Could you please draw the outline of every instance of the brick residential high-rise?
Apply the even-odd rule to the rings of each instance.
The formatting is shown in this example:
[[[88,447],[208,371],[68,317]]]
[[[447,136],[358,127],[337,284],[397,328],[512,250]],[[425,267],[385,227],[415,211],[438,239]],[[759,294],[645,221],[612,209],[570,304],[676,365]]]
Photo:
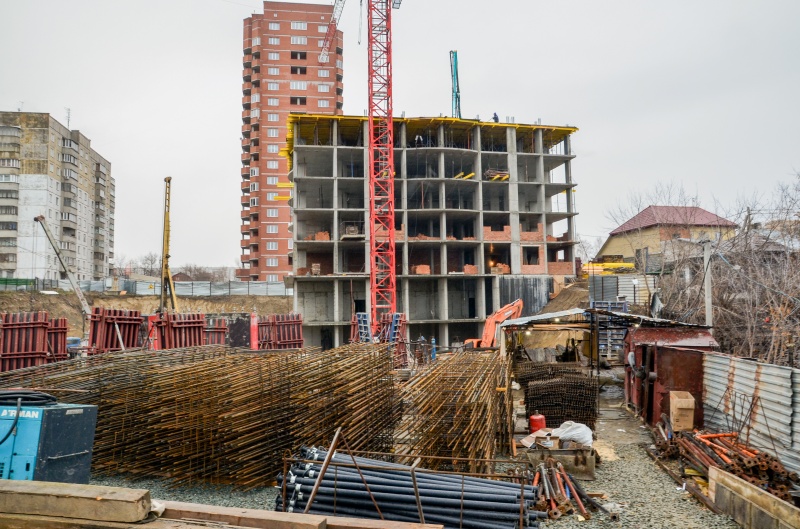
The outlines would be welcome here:
[[[280,281],[292,270],[293,237],[290,230],[293,183],[288,180],[288,162],[283,153],[288,130],[286,125],[289,112],[307,112],[311,114],[342,114],[343,73],[342,64],[342,32],[337,30],[326,63],[320,63],[320,52],[333,11],[333,6],[264,1],[264,14],[252,16],[244,20],[244,34],[242,138],[241,229],[242,266],[237,273],[239,280]]]

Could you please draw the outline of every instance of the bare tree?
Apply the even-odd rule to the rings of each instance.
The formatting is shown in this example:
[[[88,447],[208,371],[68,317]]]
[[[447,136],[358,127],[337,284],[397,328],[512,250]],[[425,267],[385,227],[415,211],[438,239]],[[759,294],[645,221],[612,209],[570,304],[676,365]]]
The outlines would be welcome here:
[[[149,252],[138,258],[139,266],[142,274],[152,276],[159,276],[161,268],[161,256],[154,252]]]

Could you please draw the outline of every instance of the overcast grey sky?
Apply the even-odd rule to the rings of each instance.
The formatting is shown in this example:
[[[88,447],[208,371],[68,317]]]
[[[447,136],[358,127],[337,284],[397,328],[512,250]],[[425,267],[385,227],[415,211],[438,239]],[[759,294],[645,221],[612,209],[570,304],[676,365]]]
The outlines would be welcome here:
[[[602,237],[614,227],[603,212],[631,192],[643,192],[656,181],[674,181],[697,195],[708,208],[773,187],[800,169],[800,2],[794,0],[644,1],[405,0],[393,19],[395,112],[413,116],[450,114],[449,50],[458,49],[463,117],[514,116],[517,123],[572,124],[580,128],[573,141],[579,233]],[[117,185],[116,254],[132,257],[160,249],[163,176],[173,176],[172,253],[174,264],[234,265],[239,255],[242,19],[262,9],[259,0],[0,0],[0,109],[48,112],[66,124],[65,106],[72,109],[71,125],[90,137],[94,148],[110,161]],[[345,113],[361,115],[366,107],[366,38],[358,45],[359,2],[348,0],[340,26],[345,35]]]

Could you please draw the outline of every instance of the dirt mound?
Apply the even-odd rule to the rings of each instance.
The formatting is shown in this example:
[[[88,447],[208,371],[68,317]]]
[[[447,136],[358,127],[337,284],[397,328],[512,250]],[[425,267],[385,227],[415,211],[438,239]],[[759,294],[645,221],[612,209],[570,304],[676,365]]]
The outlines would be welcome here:
[[[81,336],[83,332],[83,321],[80,304],[74,293],[60,291],[56,294],[49,295],[36,292],[0,292],[0,312],[18,312],[47,311],[51,318],[66,317],[69,323],[69,336]],[[212,314],[247,313],[255,312],[261,315],[289,313],[292,309],[292,297],[274,296],[215,296],[211,297],[193,297],[179,298],[180,312]],[[140,311],[144,314],[153,314],[159,307],[159,296],[122,296],[97,293],[86,293],[87,300],[91,306]]]

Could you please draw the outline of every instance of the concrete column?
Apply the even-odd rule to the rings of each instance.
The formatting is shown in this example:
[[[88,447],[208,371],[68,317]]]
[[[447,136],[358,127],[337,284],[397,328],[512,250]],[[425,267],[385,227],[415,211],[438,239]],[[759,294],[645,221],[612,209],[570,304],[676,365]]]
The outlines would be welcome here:
[[[520,242],[519,199],[518,182],[519,180],[517,162],[516,139],[516,129],[508,127],[507,132],[507,143],[508,147],[507,164],[509,172],[508,191],[508,203],[511,233],[510,262],[511,274],[521,274],[521,259],[522,252]]]
[[[546,236],[549,232],[547,224],[547,219],[545,211],[549,208],[546,202],[545,185],[544,156],[544,151],[542,129],[537,128],[535,131],[534,142],[536,156],[535,173],[535,180],[539,187],[538,200],[541,212],[540,217],[545,241],[542,246],[543,255],[540,256],[544,265],[544,274],[549,273],[548,267],[547,248]]]
[[[440,124],[437,128],[437,147],[443,148],[445,144],[444,139],[444,126]]]
[[[402,302],[402,310],[406,315],[408,319],[410,312],[410,296],[409,279],[401,279],[401,286],[403,294],[402,297],[403,304]]]
[[[333,318],[334,322],[339,322],[342,318],[341,293],[341,286],[340,281],[334,279],[333,283],[334,309]]]
[[[335,147],[339,145],[338,130],[338,121],[336,120],[332,120],[331,123],[332,123],[331,138],[331,145]]]
[[[499,284],[500,282],[500,278],[499,274],[492,277],[492,295],[494,310],[498,310],[501,306],[500,295],[500,288]]]

